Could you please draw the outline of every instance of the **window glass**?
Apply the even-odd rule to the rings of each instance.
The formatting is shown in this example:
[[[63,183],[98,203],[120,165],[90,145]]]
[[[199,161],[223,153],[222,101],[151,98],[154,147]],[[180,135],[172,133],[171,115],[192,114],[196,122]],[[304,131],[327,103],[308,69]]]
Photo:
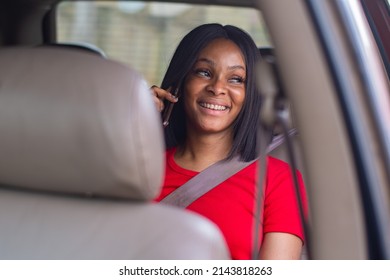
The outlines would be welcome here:
[[[103,50],[109,58],[120,61],[133,67],[143,74],[150,84],[160,84],[172,54],[182,37],[190,30],[196,26],[204,23],[215,22],[235,25],[242,28],[252,35],[258,46],[269,46],[270,44],[262,19],[258,11],[254,9],[234,7],[203,5],[196,5],[173,3],[126,1],[105,2],[105,1],[88,2],[72,1],[70,2],[62,2],[57,9],[57,41],[65,43],[76,43],[91,44]]]

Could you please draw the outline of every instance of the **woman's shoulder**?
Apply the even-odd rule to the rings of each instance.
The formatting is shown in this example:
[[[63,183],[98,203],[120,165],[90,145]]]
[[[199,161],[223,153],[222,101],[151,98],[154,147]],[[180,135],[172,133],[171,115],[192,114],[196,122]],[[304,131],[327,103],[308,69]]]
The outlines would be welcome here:
[[[278,175],[287,174],[289,175],[291,171],[289,163],[286,162],[277,158],[271,156],[267,156],[267,167],[266,165],[268,175]],[[256,170],[258,170],[259,166],[259,162],[260,161],[256,160],[244,169],[245,172],[252,172]]]
[[[280,159],[270,156],[268,156],[267,159],[267,163],[269,168],[271,168],[283,170],[288,170],[290,168],[288,163]]]
[[[286,162],[276,158],[269,156],[267,156],[267,169],[269,173],[269,171],[278,172],[289,171],[289,164]],[[258,170],[259,164],[259,160],[255,160],[240,171],[241,174],[248,173],[252,173],[257,170]]]
[[[286,162],[277,158],[271,156],[267,156],[267,168],[284,170],[288,170],[289,168],[289,164]],[[250,164],[249,164],[247,168],[252,169],[257,168],[259,164],[259,160],[255,160],[255,161]]]

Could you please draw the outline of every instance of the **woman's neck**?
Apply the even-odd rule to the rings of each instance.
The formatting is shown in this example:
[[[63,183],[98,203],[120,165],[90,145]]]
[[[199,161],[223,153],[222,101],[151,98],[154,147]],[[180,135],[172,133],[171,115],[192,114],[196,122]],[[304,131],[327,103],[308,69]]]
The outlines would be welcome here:
[[[174,157],[177,164],[186,169],[200,172],[206,168],[214,163],[227,157],[231,149],[233,141],[232,133],[214,134],[209,134],[205,135],[190,133],[187,138],[187,140],[183,146],[178,147],[177,151]]]

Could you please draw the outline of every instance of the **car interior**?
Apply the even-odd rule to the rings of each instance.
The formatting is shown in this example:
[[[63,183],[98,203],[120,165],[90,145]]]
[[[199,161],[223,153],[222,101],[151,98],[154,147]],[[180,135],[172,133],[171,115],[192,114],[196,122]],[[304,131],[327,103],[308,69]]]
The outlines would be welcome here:
[[[259,84],[272,82],[273,94],[261,89],[264,99],[271,98],[268,114],[263,117],[274,121],[265,125],[273,136],[268,147],[268,154],[288,162],[303,173],[309,201],[309,218],[305,223],[308,231],[302,259],[390,259],[390,88],[389,84],[390,18],[389,0],[330,1],[302,0],[286,1],[258,0],[106,1],[14,0],[0,5],[0,172],[0,259],[230,259],[229,253],[221,233],[215,225],[200,215],[152,202],[160,190],[164,172],[164,147],[161,120],[154,107],[148,91],[151,85],[160,83],[174,49],[184,33],[201,23],[214,22],[237,25],[250,33],[259,47],[266,73],[259,71]]]
[[[139,74],[119,64],[96,55],[57,47],[41,47],[37,48],[13,48],[1,51],[0,58],[3,66],[0,71],[1,97],[1,120],[0,130],[3,137],[1,152],[1,213],[9,213],[1,218],[1,257],[8,259],[211,259],[228,259],[228,252],[217,228],[197,215],[150,202],[159,192],[164,170],[162,132],[156,111],[148,96],[148,89]],[[25,71],[30,72],[21,83],[18,74]]]

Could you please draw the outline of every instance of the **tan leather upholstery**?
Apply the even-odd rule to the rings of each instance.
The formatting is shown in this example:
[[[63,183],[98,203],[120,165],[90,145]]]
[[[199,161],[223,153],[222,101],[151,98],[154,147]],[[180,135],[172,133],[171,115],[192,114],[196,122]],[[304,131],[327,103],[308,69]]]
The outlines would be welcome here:
[[[0,51],[0,259],[227,259],[228,253],[224,241],[217,227],[198,215],[151,202],[160,190],[164,172],[164,152],[161,123],[147,87],[141,76],[121,64],[93,55],[74,50],[45,47],[35,48],[5,48]]]
[[[42,45],[37,46],[40,47],[52,47],[65,48],[77,50],[86,52],[88,53],[97,55],[102,57],[107,58],[107,56],[103,50],[96,46],[88,43],[66,43],[55,42],[51,43],[46,43]]]
[[[2,138],[0,149],[0,173],[1,183],[29,188],[75,193],[82,193],[141,199],[150,199],[158,193],[163,173],[163,145],[161,141],[147,142],[153,139],[161,139],[161,129],[156,121],[157,115],[150,100],[146,87],[139,85],[142,81],[139,76],[120,65],[92,55],[69,51],[39,48],[27,51],[17,50],[2,50],[0,77],[1,90],[0,101],[0,126]]]
[[[263,60],[272,65],[272,76],[274,80],[277,84],[279,91],[283,91],[281,81],[276,66],[276,59],[274,53],[273,47],[259,47],[259,51]],[[298,133],[291,135],[290,137],[294,151],[293,152],[297,166],[300,171],[304,176],[304,167],[301,154],[301,149],[299,141],[299,137]],[[286,162],[290,162],[288,155],[286,140],[284,139],[282,143],[270,152],[269,154],[274,157],[282,160]],[[295,125],[292,113],[291,103],[286,102],[284,110],[286,110],[287,121],[286,125],[290,132],[295,129]],[[273,130],[273,135],[284,135],[282,127],[277,123]],[[276,136],[272,138],[275,140]]]

